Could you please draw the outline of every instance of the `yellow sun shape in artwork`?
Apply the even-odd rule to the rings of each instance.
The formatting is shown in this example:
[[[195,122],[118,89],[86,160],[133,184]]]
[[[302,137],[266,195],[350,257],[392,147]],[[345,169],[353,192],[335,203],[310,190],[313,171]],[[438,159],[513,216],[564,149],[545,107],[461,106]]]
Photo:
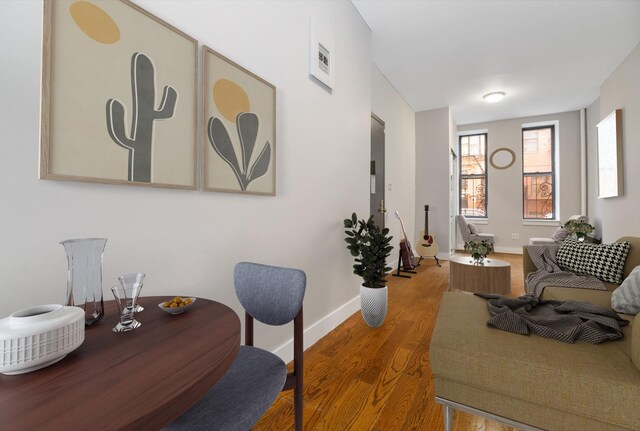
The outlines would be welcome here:
[[[99,7],[88,1],[77,1],[72,3],[69,9],[72,17],[78,27],[89,37],[97,42],[105,44],[112,44],[116,42],[120,39],[120,31],[118,26],[109,14]]]
[[[238,114],[244,112],[250,112],[250,103],[249,98],[245,91],[238,84],[226,79],[218,79],[213,87],[213,96],[215,104],[222,116],[234,124]]]

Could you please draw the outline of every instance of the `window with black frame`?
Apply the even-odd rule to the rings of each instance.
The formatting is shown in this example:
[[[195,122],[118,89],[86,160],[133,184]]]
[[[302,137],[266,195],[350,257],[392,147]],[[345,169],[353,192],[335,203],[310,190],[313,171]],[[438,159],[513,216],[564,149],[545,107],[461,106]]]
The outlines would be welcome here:
[[[531,220],[547,220],[556,218],[555,210],[556,206],[555,161],[555,126],[548,126],[522,128],[523,170],[523,218]]]
[[[470,218],[484,218],[488,217],[487,210],[487,133],[464,135],[459,137],[460,182],[459,187],[460,194],[459,199],[459,208],[460,214]]]

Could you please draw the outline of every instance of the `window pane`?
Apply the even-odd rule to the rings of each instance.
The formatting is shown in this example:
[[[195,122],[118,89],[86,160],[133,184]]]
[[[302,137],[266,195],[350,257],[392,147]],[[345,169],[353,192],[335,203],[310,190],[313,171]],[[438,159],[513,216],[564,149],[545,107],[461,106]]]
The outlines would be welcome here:
[[[552,128],[543,128],[545,129],[523,130],[523,173],[552,172]]]
[[[554,219],[553,211],[554,207],[553,197],[553,179],[552,175],[524,175],[523,179],[524,195],[523,193],[524,207],[524,218]]]
[[[461,139],[460,148],[461,156],[468,156],[469,152],[469,149],[468,140],[466,137]]]
[[[486,150],[485,135],[474,135],[462,138],[469,138],[463,142],[461,138],[461,175],[485,175],[486,159]]]
[[[485,191],[485,178],[469,178],[467,179],[461,179],[461,185],[460,214],[470,217],[484,217],[486,214]]]

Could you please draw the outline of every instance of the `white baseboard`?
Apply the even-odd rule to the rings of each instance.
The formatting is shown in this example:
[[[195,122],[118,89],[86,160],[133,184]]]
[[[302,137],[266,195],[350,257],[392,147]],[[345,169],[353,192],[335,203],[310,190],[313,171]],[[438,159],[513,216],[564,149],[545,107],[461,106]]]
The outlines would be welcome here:
[[[495,246],[494,248],[495,252],[500,253],[518,254],[522,255],[523,251],[522,247],[509,247]]]
[[[451,256],[451,254],[447,252],[439,252],[437,255],[438,259],[443,260],[450,260]]]
[[[304,340],[303,347],[306,349],[315,343],[360,309],[360,297],[357,296],[335,310],[311,325],[304,330]],[[280,357],[286,364],[293,360],[293,337],[272,352]]]
[[[498,253],[518,254],[522,255],[523,251],[522,246],[518,247],[510,247],[498,246],[494,246],[494,251]],[[464,250],[464,243],[462,244],[458,244],[457,246],[457,250],[462,251]]]

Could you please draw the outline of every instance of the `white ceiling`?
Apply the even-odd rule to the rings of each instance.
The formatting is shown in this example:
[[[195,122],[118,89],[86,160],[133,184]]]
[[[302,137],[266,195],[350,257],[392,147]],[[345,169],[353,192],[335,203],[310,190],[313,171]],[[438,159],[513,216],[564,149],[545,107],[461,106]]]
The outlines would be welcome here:
[[[458,125],[502,119],[569,111],[586,107],[598,97],[600,85],[640,41],[640,0],[510,0],[394,0],[351,0],[372,31],[373,59],[375,64],[416,112],[449,106]],[[500,103],[491,104],[483,101],[482,95],[495,91],[503,91],[508,94]]]

